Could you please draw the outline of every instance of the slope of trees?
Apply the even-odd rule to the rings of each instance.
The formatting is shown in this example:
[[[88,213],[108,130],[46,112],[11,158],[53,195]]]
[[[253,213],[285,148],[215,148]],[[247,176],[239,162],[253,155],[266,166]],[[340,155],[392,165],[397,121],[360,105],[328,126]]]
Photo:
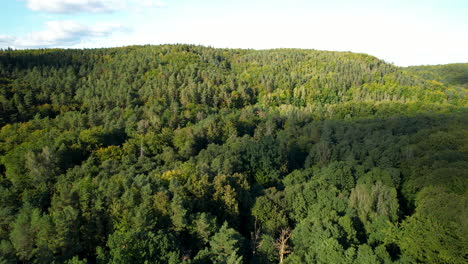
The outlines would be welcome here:
[[[467,126],[468,122],[466,94],[468,75],[468,66],[464,64],[399,68],[366,54],[284,49],[262,51],[218,49],[187,45],[165,45],[83,50],[0,50],[0,263],[371,263],[466,263],[468,259]]]

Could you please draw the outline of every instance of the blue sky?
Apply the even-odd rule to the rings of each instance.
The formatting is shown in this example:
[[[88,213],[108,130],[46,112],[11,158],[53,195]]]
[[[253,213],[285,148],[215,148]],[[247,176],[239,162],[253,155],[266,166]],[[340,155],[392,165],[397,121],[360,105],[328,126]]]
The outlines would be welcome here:
[[[20,0],[3,0],[0,12],[0,48],[12,47],[17,49],[58,47],[63,48],[83,48],[108,47],[143,44],[187,43],[216,47],[265,49],[276,48],[298,48],[360,52],[370,54],[400,66],[468,62],[468,0],[462,0],[364,0],[358,1],[346,0],[235,0]]]

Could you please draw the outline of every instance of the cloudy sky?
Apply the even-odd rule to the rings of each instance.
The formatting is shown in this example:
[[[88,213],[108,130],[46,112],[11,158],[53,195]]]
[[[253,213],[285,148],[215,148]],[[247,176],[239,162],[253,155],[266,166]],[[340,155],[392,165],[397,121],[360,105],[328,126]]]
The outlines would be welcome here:
[[[400,66],[468,62],[468,0],[258,0],[3,0],[0,12],[0,48],[12,47],[17,49],[58,47],[63,48],[88,48],[148,44],[182,43],[197,44],[216,47],[265,49],[276,48],[299,48],[361,52],[370,54]]]

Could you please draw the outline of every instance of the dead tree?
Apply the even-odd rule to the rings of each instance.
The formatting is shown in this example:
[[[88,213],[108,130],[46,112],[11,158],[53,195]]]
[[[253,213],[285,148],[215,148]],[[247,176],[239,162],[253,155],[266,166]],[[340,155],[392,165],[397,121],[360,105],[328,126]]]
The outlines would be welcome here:
[[[252,255],[255,256],[256,254],[256,250],[260,247],[261,243],[259,240],[260,238],[261,227],[260,226],[257,219],[255,217],[254,226],[254,230],[251,234],[251,243]]]
[[[279,254],[280,264],[283,263],[283,258],[284,260],[285,255],[291,253],[290,247],[287,243],[290,238],[292,234],[290,228],[286,228],[281,230],[280,235],[276,242],[274,244],[275,248],[277,249]]]

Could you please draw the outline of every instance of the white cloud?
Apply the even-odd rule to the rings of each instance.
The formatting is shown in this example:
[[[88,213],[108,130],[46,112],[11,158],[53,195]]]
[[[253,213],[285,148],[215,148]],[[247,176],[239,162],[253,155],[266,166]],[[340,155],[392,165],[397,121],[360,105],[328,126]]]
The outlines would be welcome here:
[[[46,23],[46,29],[42,31],[34,32],[22,37],[15,38],[11,36],[0,36],[0,44],[16,48],[36,48],[59,47],[68,47],[79,44],[84,41],[88,41],[92,39],[97,39],[107,37],[114,32],[123,31],[124,29],[121,25],[115,24],[100,24],[93,26],[89,26],[70,21],[50,21]]]
[[[0,45],[2,46],[7,45],[13,42],[15,39],[14,37],[7,35],[0,35]]]
[[[28,8],[34,11],[40,11],[49,13],[66,14],[81,13],[85,12],[90,13],[107,13],[135,8],[155,8],[166,7],[166,4],[161,0],[25,0]]]
[[[106,0],[26,0],[27,7],[32,10],[37,11],[41,11],[51,13],[69,13],[90,12],[95,13],[110,12],[115,11],[118,6],[116,2],[120,2],[122,1]]]
[[[167,4],[164,2],[160,0],[137,0],[135,1],[129,1],[127,2],[132,2],[132,4],[141,4],[142,7],[153,8],[162,8],[167,7]]]

